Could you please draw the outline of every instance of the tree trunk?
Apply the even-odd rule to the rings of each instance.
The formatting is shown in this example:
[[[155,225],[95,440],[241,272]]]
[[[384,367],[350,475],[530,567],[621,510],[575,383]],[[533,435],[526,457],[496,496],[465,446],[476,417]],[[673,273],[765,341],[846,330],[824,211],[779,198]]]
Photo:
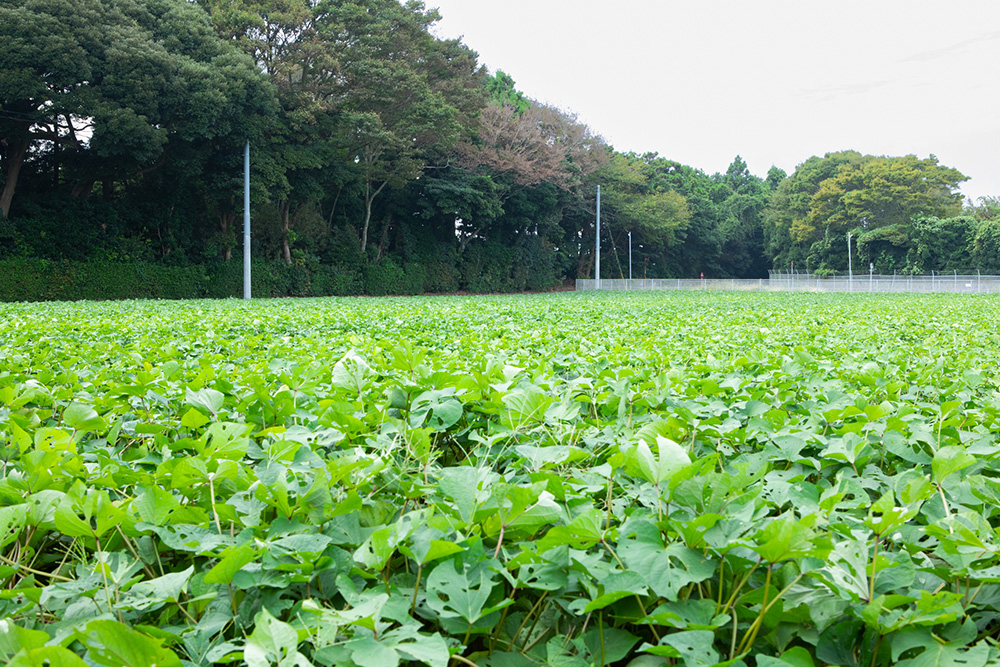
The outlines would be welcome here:
[[[380,260],[384,255],[384,250],[392,222],[391,215],[386,221],[379,242],[376,255],[376,262]]]
[[[90,196],[97,179],[90,179],[78,182],[71,192],[71,198],[78,198],[82,197],[86,201]]]
[[[366,181],[365,192],[365,216],[362,227],[360,250],[362,254],[366,252],[368,238],[368,234],[371,217],[372,204],[374,200],[380,193],[388,182],[384,180],[379,187],[372,192],[372,181]]]
[[[327,219],[327,232],[329,233],[332,228],[332,222],[339,199],[343,186],[338,186],[338,190],[331,207],[330,213]]]
[[[370,195],[371,186],[370,183],[366,183],[365,200],[365,216],[363,222],[361,235],[360,248],[361,253],[364,254],[367,247],[368,232],[371,216],[372,201],[373,199]]]
[[[28,148],[31,143],[27,140],[14,140],[9,142],[6,159],[6,176],[3,189],[0,193],[0,216],[7,218],[16,187],[20,171]]]
[[[578,260],[577,269],[577,277],[578,279],[584,276],[590,275],[593,268],[594,260],[594,255],[591,253],[581,253]]]
[[[469,234],[461,236],[459,240],[460,240],[460,252],[464,252],[467,246],[471,241],[472,239],[477,237],[482,230],[484,229],[485,225],[481,225]]]
[[[220,226],[223,233],[224,243],[226,243],[223,254],[224,260],[227,262],[231,260],[232,256],[232,249],[228,244],[228,231],[230,226],[235,220],[235,214],[221,213],[219,215]]]
[[[292,264],[288,234],[291,225],[290,210],[290,202],[286,200],[279,205],[280,216],[281,220],[282,240],[282,252],[285,263],[289,266]]]

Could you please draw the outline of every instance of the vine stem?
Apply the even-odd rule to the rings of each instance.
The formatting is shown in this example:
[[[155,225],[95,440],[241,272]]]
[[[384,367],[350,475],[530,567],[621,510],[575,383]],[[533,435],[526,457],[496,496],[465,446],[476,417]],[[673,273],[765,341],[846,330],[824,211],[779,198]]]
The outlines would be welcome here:
[[[541,604],[548,595],[548,591],[545,590],[529,611],[513,635],[508,645],[508,650],[513,648],[520,633],[526,624],[529,618],[533,615],[535,611]],[[526,643],[527,638],[525,640]]]
[[[601,541],[604,546],[623,570],[629,570],[617,555],[602,535]],[[635,598],[644,617],[649,615],[641,598],[638,594],[635,594]],[[658,642],[660,641],[660,635],[652,624],[648,627]]]
[[[504,609],[499,622],[491,637],[489,648],[489,653],[491,655],[495,647],[498,636],[508,615],[510,609],[512,605],[507,605]],[[518,590],[515,585],[510,592],[509,599],[513,600],[514,597]]]
[[[764,615],[799,581],[804,577],[804,573],[800,573],[786,586],[774,596],[770,602],[763,608],[761,613],[758,618],[758,621],[762,622]],[[755,622],[759,630],[760,623]],[[752,638],[755,639],[756,635]],[[744,648],[749,648],[749,646]]]
[[[879,649],[883,640],[884,635],[880,634],[873,650],[872,658],[871,663],[871,667],[875,667],[877,659]]]
[[[112,609],[117,608],[119,621],[124,624],[125,622],[120,607],[112,603],[110,592],[110,587],[105,566],[108,565],[106,561],[99,561],[102,577],[104,582],[106,599],[109,607],[109,614]],[[103,553],[99,536],[95,532],[94,536],[96,544],[98,557]],[[118,602],[118,596],[117,583],[116,581],[115,597]]]
[[[606,524],[605,531],[609,531],[612,517],[612,499],[613,481],[614,469],[608,477],[608,488],[606,498]]]
[[[0,556],[0,561],[8,565],[25,571],[35,575],[44,576],[53,579],[66,582],[73,581],[72,579],[56,574],[38,570],[9,559],[1,555]]]
[[[880,538],[878,534],[876,534],[872,562],[870,579],[869,580],[869,603],[874,599],[875,575],[876,575],[877,560],[879,548]]]
[[[600,663],[601,667],[606,666],[605,651],[605,642],[603,628],[603,609],[599,613],[598,626],[599,630],[600,648]]]
[[[418,592],[422,574],[422,564],[418,564],[418,568],[416,576],[416,581],[414,585],[414,591],[410,611],[411,616],[414,612],[416,604]]]
[[[216,507],[214,495],[214,483],[213,485],[214,474],[209,474],[208,479],[210,494],[210,503],[218,533],[222,535],[221,523]]]
[[[755,620],[747,631],[740,644],[739,651],[742,654],[752,643],[758,632],[768,608],[768,597],[773,569],[773,564],[769,563],[768,565],[763,592],[763,600],[761,604],[760,612]]]
[[[949,516],[951,514],[949,505],[944,494],[943,487],[939,482],[937,485],[940,497],[941,498],[945,514]]]
[[[505,523],[501,522],[500,530],[496,547],[493,556],[494,559],[498,558],[502,545],[504,536],[505,528]]]
[[[724,582],[725,560],[726,554],[724,553],[720,559],[719,574],[719,583],[718,598],[716,610],[716,615],[722,610],[722,604],[724,588]]]

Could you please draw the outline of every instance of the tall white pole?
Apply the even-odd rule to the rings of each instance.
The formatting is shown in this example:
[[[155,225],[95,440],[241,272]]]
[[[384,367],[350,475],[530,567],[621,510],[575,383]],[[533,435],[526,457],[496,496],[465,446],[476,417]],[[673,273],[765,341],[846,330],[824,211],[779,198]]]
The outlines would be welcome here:
[[[851,234],[850,230],[847,234],[848,253],[849,267],[849,291],[853,291],[853,271],[852,267],[851,244]]]
[[[596,289],[601,289],[600,264],[600,184],[597,187],[596,212],[596,231],[595,235],[596,239],[596,265],[595,269]]]
[[[245,145],[244,156],[244,228],[243,232],[244,258],[244,284],[243,297],[246,301],[251,299],[251,269],[250,260],[251,256],[250,243],[250,160],[249,156],[250,145],[248,140]]]
[[[629,244],[629,280],[632,281],[632,238],[631,231],[628,232]]]

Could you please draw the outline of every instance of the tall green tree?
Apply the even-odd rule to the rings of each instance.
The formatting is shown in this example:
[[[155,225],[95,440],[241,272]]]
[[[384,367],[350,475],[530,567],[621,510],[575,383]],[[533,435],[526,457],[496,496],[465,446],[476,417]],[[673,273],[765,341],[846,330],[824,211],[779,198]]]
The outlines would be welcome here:
[[[730,190],[720,205],[722,216],[720,231],[722,238],[722,247],[720,262],[723,273],[733,277],[748,278],[766,277],[769,266],[764,254],[763,213],[771,193],[769,182],[751,174],[745,161],[738,154],[725,173],[717,176],[716,180]]]
[[[967,178],[958,171],[940,164],[935,156],[923,159],[914,156],[892,157],[864,156],[852,150],[808,159],[775,191],[765,215],[768,251],[776,266],[786,267],[793,261],[812,268],[846,270],[846,243],[841,242],[849,229],[859,234],[883,227],[907,224],[914,216],[925,215],[948,217],[960,213],[962,197],[957,190],[959,184]]]
[[[172,145],[191,144],[229,136],[242,140],[261,130],[261,119],[271,112],[271,91],[250,60],[214,33],[205,13],[185,0],[54,0],[45,3],[28,0],[0,0],[0,40],[5,46],[0,66],[0,143],[3,147],[3,187],[0,193],[0,214],[7,217],[26,157],[57,153],[50,163],[62,173],[56,177],[70,181],[73,194],[86,196],[96,181],[112,182],[132,178],[162,166]]]
[[[362,253],[367,250],[376,199],[388,188],[400,188],[422,174],[432,153],[453,147],[483,102],[485,74],[477,64],[475,54],[455,40],[438,40],[428,32],[440,15],[417,2],[402,4],[393,0],[204,0],[220,33],[239,41],[277,85],[282,107],[281,126],[271,150],[284,172],[284,181],[275,190],[283,233],[283,257],[290,263],[289,233],[298,212],[317,203],[331,191],[341,192],[354,180],[360,187],[347,189],[360,194],[362,213],[357,229]]]
[[[798,240],[805,242],[817,239],[821,233],[839,235],[854,227],[869,229],[908,222],[915,215],[949,216],[960,213],[963,196],[957,191],[959,184],[968,178],[957,170],[939,165],[936,156],[920,159],[913,155],[895,158],[867,156],[857,163],[842,165],[836,175],[823,181],[812,200],[808,215],[793,230]]]
[[[395,0],[364,0],[355,2],[333,1],[325,4],[321,33],[327,40],[339,39],[342,52],[344,91],[343,105],[346,147],[356,163],[363,186],[364,214],[360,231],[360,248],[363,253],[367,249],[373,201],[388,186],[400,187],[421,174],[427,164],[429,149],[446,150],[458,143],[463,131],[461,120],[470,116],[482,100],[466,94],[464,86],[450,86],[445,67],[430,71],[422,65],[428,62],[441,64],[441,47],[429,32],[431,25],[440,18],[436,11],[425,11],[421,3],[412,1],[403,6]],[[468,78],[484,76],[473,58],[460,51],[452,56],[464,60],[464,67],[452,72],[455,76]]]
[[[474,240],[490,240],[508,247],[520,244],[541,244],[555,252],[562,271],[577,275],[590,256],[589,245],[580,242],[585,229],[592,235],[594,222],[593,198],[600,167],[608,162],[609,151],[601,137],[595,134],[575,116],[549,105],[530,100],[517,90],[512,79],[501,72],[487,84],[491,91],[490,103],[481,111],[475,134],[459,144],[458,166],[487,178],[501,206],[500,214],[490,219],[463,219],[456,222],[463,251]]]
[[[510,107],[517,114],[525,112],[531,105],[530,100],[520,91],[516,89],[514,78],[499,69],[495,74],[490,76],[487,82],[487,88],[492,102],[500,107]]]

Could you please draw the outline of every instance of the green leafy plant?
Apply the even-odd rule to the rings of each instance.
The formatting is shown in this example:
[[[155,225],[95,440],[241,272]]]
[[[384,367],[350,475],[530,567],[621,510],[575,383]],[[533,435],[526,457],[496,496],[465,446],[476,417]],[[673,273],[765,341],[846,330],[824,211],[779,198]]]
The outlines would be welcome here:
[[[405,664],[750,666],[991,664],[997,660],[1000,492],[997,307],[993,297],[645,293],[437,299],[3,305],[0,352],[0,657],[10,665],[118,664],[391,667]]]

